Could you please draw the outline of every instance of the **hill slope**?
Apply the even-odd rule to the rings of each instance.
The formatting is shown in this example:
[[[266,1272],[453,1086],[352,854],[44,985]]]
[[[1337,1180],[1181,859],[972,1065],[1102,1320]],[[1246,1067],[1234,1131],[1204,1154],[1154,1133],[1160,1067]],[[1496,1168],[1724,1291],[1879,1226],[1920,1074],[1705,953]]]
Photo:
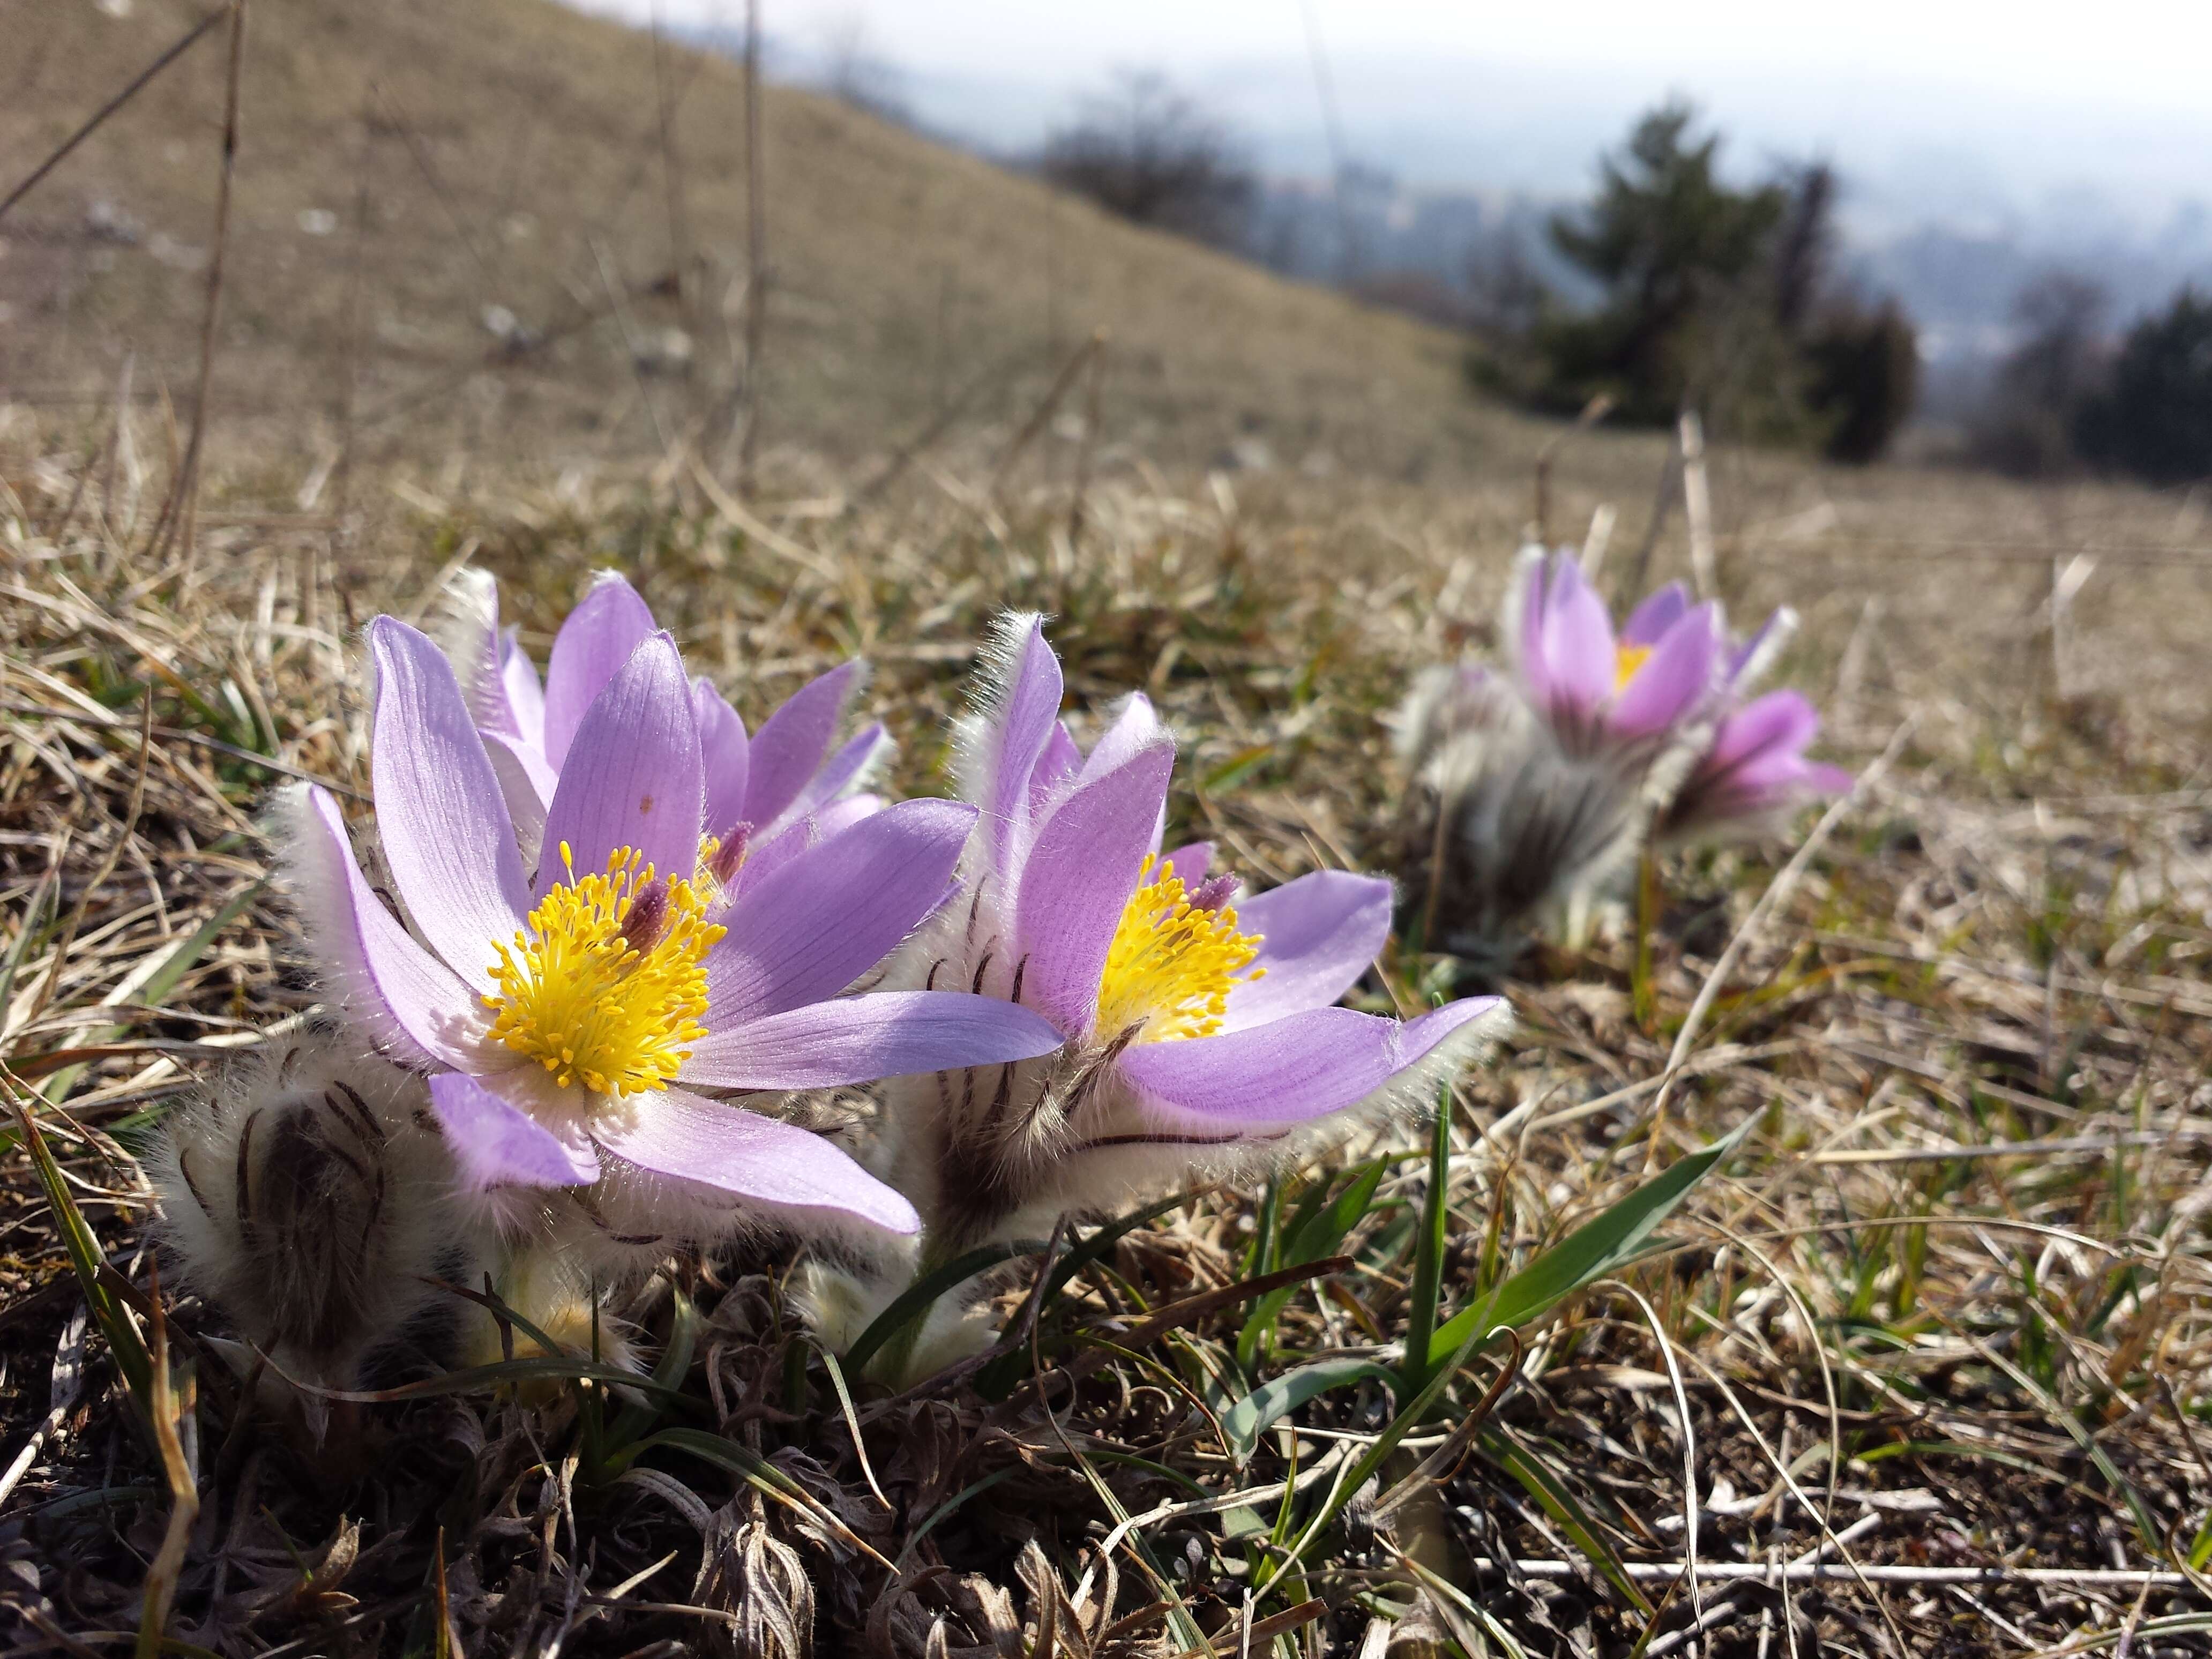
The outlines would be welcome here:
[[[362,443],[408,451],[642,452],[710,417],[736,378],[744,234],[744,94],[738,67],[541,0],[386,0],[373,8],[300,0],[252,9],[216,406],[233,431],[328,446],[343,411],[349,361]],[[1520,425],[1467,407],[1449,336],[1108,218],[1041,186],[812,94],[773,88],[764,105],[773,302],[763,368],[770,436],[849,459],[909,436],[957,403],[960,425],[1019,420],[1064,357],[1097,326],[1111,332],[1102,430],[1165,459],[1203,459],[1239,435],[1261,437],[1286,463],[1321,452],[1354,468],[1401,471]],[[0,328],[0,381],[18,400],[53,403],[112,392],[125,356],[137,352],[137,390],[189,394],[211,222],[225,52],[219,25],[0,223],[7,320]],[[191,24],[202,0],[39,7],[0,105],[0,149],[12,180]]]

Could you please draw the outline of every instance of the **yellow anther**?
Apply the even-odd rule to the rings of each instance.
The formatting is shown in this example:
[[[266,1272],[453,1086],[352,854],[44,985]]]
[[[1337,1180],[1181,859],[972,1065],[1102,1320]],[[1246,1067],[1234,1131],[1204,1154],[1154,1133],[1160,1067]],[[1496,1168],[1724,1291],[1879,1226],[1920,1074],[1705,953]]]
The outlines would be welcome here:
[[[576,877],[568,842],[559,848],[565,875],[535,908],[511,945],[496,943],[490,974],[500,990],[483,999],[495,1015],[491,1035],[511,1049],[538,1061],[563,1087],[580,1082],[595,1093],[617,1094],[664,1089],[704,1034],[708,998],[703,958],[726,930],[703,920],[704,899],[688,878],[665,884],[665,913],[647,949],[641,951],[624,937],[624,926],[639,891],[654,882],[654,870],[629,847],[611,854],[605,873]]]
[[[1653,647],[1623,642],[1616,647],[1616,674],[1614,690],[1616,696],[1624,690],[1652,653]]]
[[[1148,854],[1112,940],[1102,980],[1095,1030],[1109,1040],[1133,1026],[1140,1028],[1136,1041],[1149,1042],[1210,1036],[1218,1031],[1235,985],[1260,978],[1266,970],[1250,968],[1262,939],[1238,933],[1237,912],[1226,903],[1215,909],[1194,906],[1174,869]]]

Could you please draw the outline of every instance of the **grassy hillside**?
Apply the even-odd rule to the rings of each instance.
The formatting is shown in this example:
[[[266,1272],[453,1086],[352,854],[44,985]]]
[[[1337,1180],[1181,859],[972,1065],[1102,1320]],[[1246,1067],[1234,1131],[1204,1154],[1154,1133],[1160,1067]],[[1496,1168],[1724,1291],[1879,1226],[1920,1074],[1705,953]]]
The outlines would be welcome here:
[[[298,0],[252,9],[216,405],[233,429],[313,448],[340,426],[350,362],[362,439],[398,451],[524,449],[544,456],[656,450],[723,404],[735,375],[744,240],[744,94],[738,68],[541,0],[391,0],[369,7]],[[1462,452],[1491,425],[1464,405],[1449,336],[1106,218],[1085,205],[816,95],[772,88],[764,108],[773,298],[763,372],[770,437],[845,459],[878,451],[958,404],[953,434],[1023,417],[1057,366],[1096,327],[1110,331],[1100,429],[1161,459],[1203,460],[1239,437],[1261,437],[1281,461],[1407,470]],[[189,394],[212,216],[225,52],[218,26],[9,215],[0,381],[18,399],[49,404],[112,392],[126,355],[137,353],[137,391]],[[197,0],[137,0],[118,17],[83,0],[40,7],[0,95],[0,153],[17,176],[202,15]],[[690,338],[688,371],[666,349],[672,328]]]

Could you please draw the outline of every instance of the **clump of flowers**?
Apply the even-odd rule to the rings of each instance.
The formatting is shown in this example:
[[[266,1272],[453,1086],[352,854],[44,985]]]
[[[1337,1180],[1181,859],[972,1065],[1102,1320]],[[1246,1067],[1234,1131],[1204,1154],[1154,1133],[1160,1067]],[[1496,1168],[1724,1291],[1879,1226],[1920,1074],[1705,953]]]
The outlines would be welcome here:
[[[431,1102],[467,1186],[512,1218],[519,1198],[574,1188],[611,1237],[693,1237],[734,1206],[902,1231],[916,1225],[910,1206],[821,1137],[727,1103],[730,1093],[830,1087],[954,1064],[1028,1059],[1056,1040],[1042,1019],[936,992],[842,995],[944,900],[974,813],[948,802],[912,801],[870,815],[823,839],[794,838],[772,869],[744,882],[749,841],[709,831],[702,739],[677,648],[664,633],[643,639],[586,707],[562,757],[535,869],[527,868],[506,799],[447,660],[414,629],[382,617],[368,631],[376,679],[371,758],[376,821],[398,908],[388,908],[357,865],[334,799],[311,786],[291,798],[288,866],[331,988],[386,1053],[427,1075]]]
[[[1142,696],[1128,696],[1086,753],[1060,720],[1061,672],[1036,616],[1008,618],[960,748],[963,799],[884,803],[861,787],[884,742],[880,727],[836,740],[858,664],[807,685],[755,732],[683,660],[627,583],[603,578],[562,627],[542,682],[483,582],[470,584],[443,646],[389,616],[370,623],[372,816],[359,842],[331,793],[308,785],[279,799],[280,851],[336,1029],[311,1066],[250,1077],[177,1125],[161,1181],[173,1237],[195,1280],[311,1381],[348,1386],[369,1355],[447,1285],[485,1279],[564,1351],[601,1332],[618,1362],[632,1352],[607,1297],[669,1256],[772,1220],[866,1271],[816,1273],[815,1315],[833,1341],[933,1262],[1200,1178],[1244,1176],[1385,1109],[1425,1101],[1505,1018],[1497,999],[1462,1000],[1403,1021],[1337,1006],[1386,945],[1394,897],[1389,881],[1328,870],[1249,895],[1203,844],[1161,845],[1175,744]],[[781,1111],[779,1097],[878,1085],[877,1134],[860,1160]],[[510,1339],[473,1306],[451,1317],[458,1345],[478,1360]],[[257,1244],[282,1236],[282,1270],[256,1258]],[[917,1360],[911,1341],[886,1358],[895,1372]]]
[[[1503,971],[1535,929],[1578,940],[1618,878],[1645,846],[1693,839],[1771,833],[1805,800],[1849,788],[1849,774],[1805,757],[1820,725],[1811,703],[1793,690],[1746,697],[1796,627],[1794,613],[1778,610],[1748,641],[1731,642],[1717,604],[1699,604],[1677,582],[1641,602],[1618,630],[1571,550],[1530,548],[1520,556],[1500,624],[1510,670],[1500,674],[1480,666],[1433,667],[1417,679],[1396,720],[1397,748],[1406,781],[1398,860],[1431,945],[1468,958],[1486,972]]]
[[[949,1068],[889,1082],[873,1166],[913,1201],[922,1218],[921,1272],[983,1242],[1043,1235],[1058,1218],[1096,1215],[1198,1178],[1243,1176],[1393,1105],[1422,1103],[1506,1018],[1498,999],[1470,999],[1402,1021],[1335,1006],[1376,961],[1389,934],[1393,896],[1389,881],[1328,870],[1247,896],[1234,876],[1212,872],[1212,848],[1203,842],[1161,851],[1174,742],[1142,695],[1129,696],[1086,755],[1061,722],[1062,674],[1036,616],[1008,617],[992,651],[979,712],[962,732],[963,792],[979,813],[961,868],[961,896],[900,952],[884,982],[944,990],[1042,1015],[1060,1038],[1052,1051],[1027,1060]],[[827,1323],[848,1326],[902,1286],[894,1277],[872,1292],[825,1286],[817,1301]],[[890,1369],[923,1369],[941,1354],[926,1341],[917,1355],[890,1354]]]

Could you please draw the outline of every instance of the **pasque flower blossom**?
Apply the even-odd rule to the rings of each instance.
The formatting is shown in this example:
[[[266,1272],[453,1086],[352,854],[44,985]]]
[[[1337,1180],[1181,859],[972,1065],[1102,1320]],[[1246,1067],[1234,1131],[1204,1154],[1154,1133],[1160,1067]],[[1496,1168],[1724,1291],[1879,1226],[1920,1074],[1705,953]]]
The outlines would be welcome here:
[[[1132,696],[1086,756],[1059,720],[1062,674],[1036,616],[1014,616],[1002,626],[983,710],[963,732],[964,792],[980,811],[962,870],[966,890],[897,959],[902,982],[1036,1011],[1064,1039],[1051,1055],[900,1079],[888,1093],[880,1170],[913,1196],[929,1224],[931,1253],[1120,1203],[1139,1190],[1279,1152],[1294,1131],[1364,1104],[1423,1095],[1504,1018],[1498,999],[1462,1000],[1404,1022],[1334,1006],[1383,949],[1391,921],[1388,881],[1325,870],[1248,898],[1231,877],[1213,875],[1206,843],[1158,850],[1175,744],[1144,696]]]
[[[1505,636],[1512,645],[1519,680],[1530,703],[1571,750],[1621,750],[1647,757],[1662,749],[1704,711],[1713,692],[1724,654],[1724,637],[1717,605],[1693,605],[1679,583],[1662,589],[1638,606],[1617,635],[1603,600],[1583,578],[1577,557],[1565,549],[1548,558],[1532,547],[1522,554],[1510,593]]]
[[[1669,584],[1640,602],[1618,631],[1573,552],[1529,547],[1517,562],[1501,623],[1514,671],[1507,678],[1474,666],[1432,669],[1419,678],[1397,717],[1397,742],[1407,790],[1400,817],[1400,863],[1443,947],[1498,972],[1520,951],[1525,925],[1541,917],[1570,940],[1581,937],[1598,899],[1647,842],[1762,830],[1808,797],[1848,788],[1849,775],[1804,758],[1820,719],[1802,695],[1784,690],[1747,702],[1744,695],[1794,631],[1795,614],[1778,609],[1748,641],[1731,642],[1717,605],[1696,603],[1681,583]]]
[[[295,793],[288,862],[331,989],[392,1057],[428,1075],[429,1100],[467,1182],[479,1191],[613,1185],[626,1180],[697,1196],[703,1188],[773,1212],[912,1231],[912,1207],[822,1138],[697,1092],[817,1088],[943,1067],[1024,1060],[1059,1045],[1061,1032],[1030,1010],[938,990],[841,996],[946,898],[975,811],[950,802],[914,800],[873,814],[826,840],[787,836],[763,848],[718,835],[695,695],[667,635],[647,634],[577,708],[556,664],[544,730],[558,760],[534,872],[525,860],[507,797],[451,666],[428,637],[382,617],[368,631],[375,673],[372,769],[376,823],[398,914],[363,877],[334,799],[317,787]]]
[[[659,631],[649,608],[628,581],[614,572],[601,572],[556,634],[543,683],[512,629],[501,627],[496,586],[487,573],[468,570],[455,583],[453,612],[443,641],[526,850],[537,848],[564,763],[591,704],[643,641]],[[860,789],[891,747],[882,724],[871,724],[840,744],[835,741],[845,709],[866,681],[866,665],[851,660],[819,676],[792,696],[754,732],[704,676],[694,678],[690,691],[704,774],[705,821],[717,836],[741,835],[757,853],[787,836],[817,841],[881,809],[881,799]]]

